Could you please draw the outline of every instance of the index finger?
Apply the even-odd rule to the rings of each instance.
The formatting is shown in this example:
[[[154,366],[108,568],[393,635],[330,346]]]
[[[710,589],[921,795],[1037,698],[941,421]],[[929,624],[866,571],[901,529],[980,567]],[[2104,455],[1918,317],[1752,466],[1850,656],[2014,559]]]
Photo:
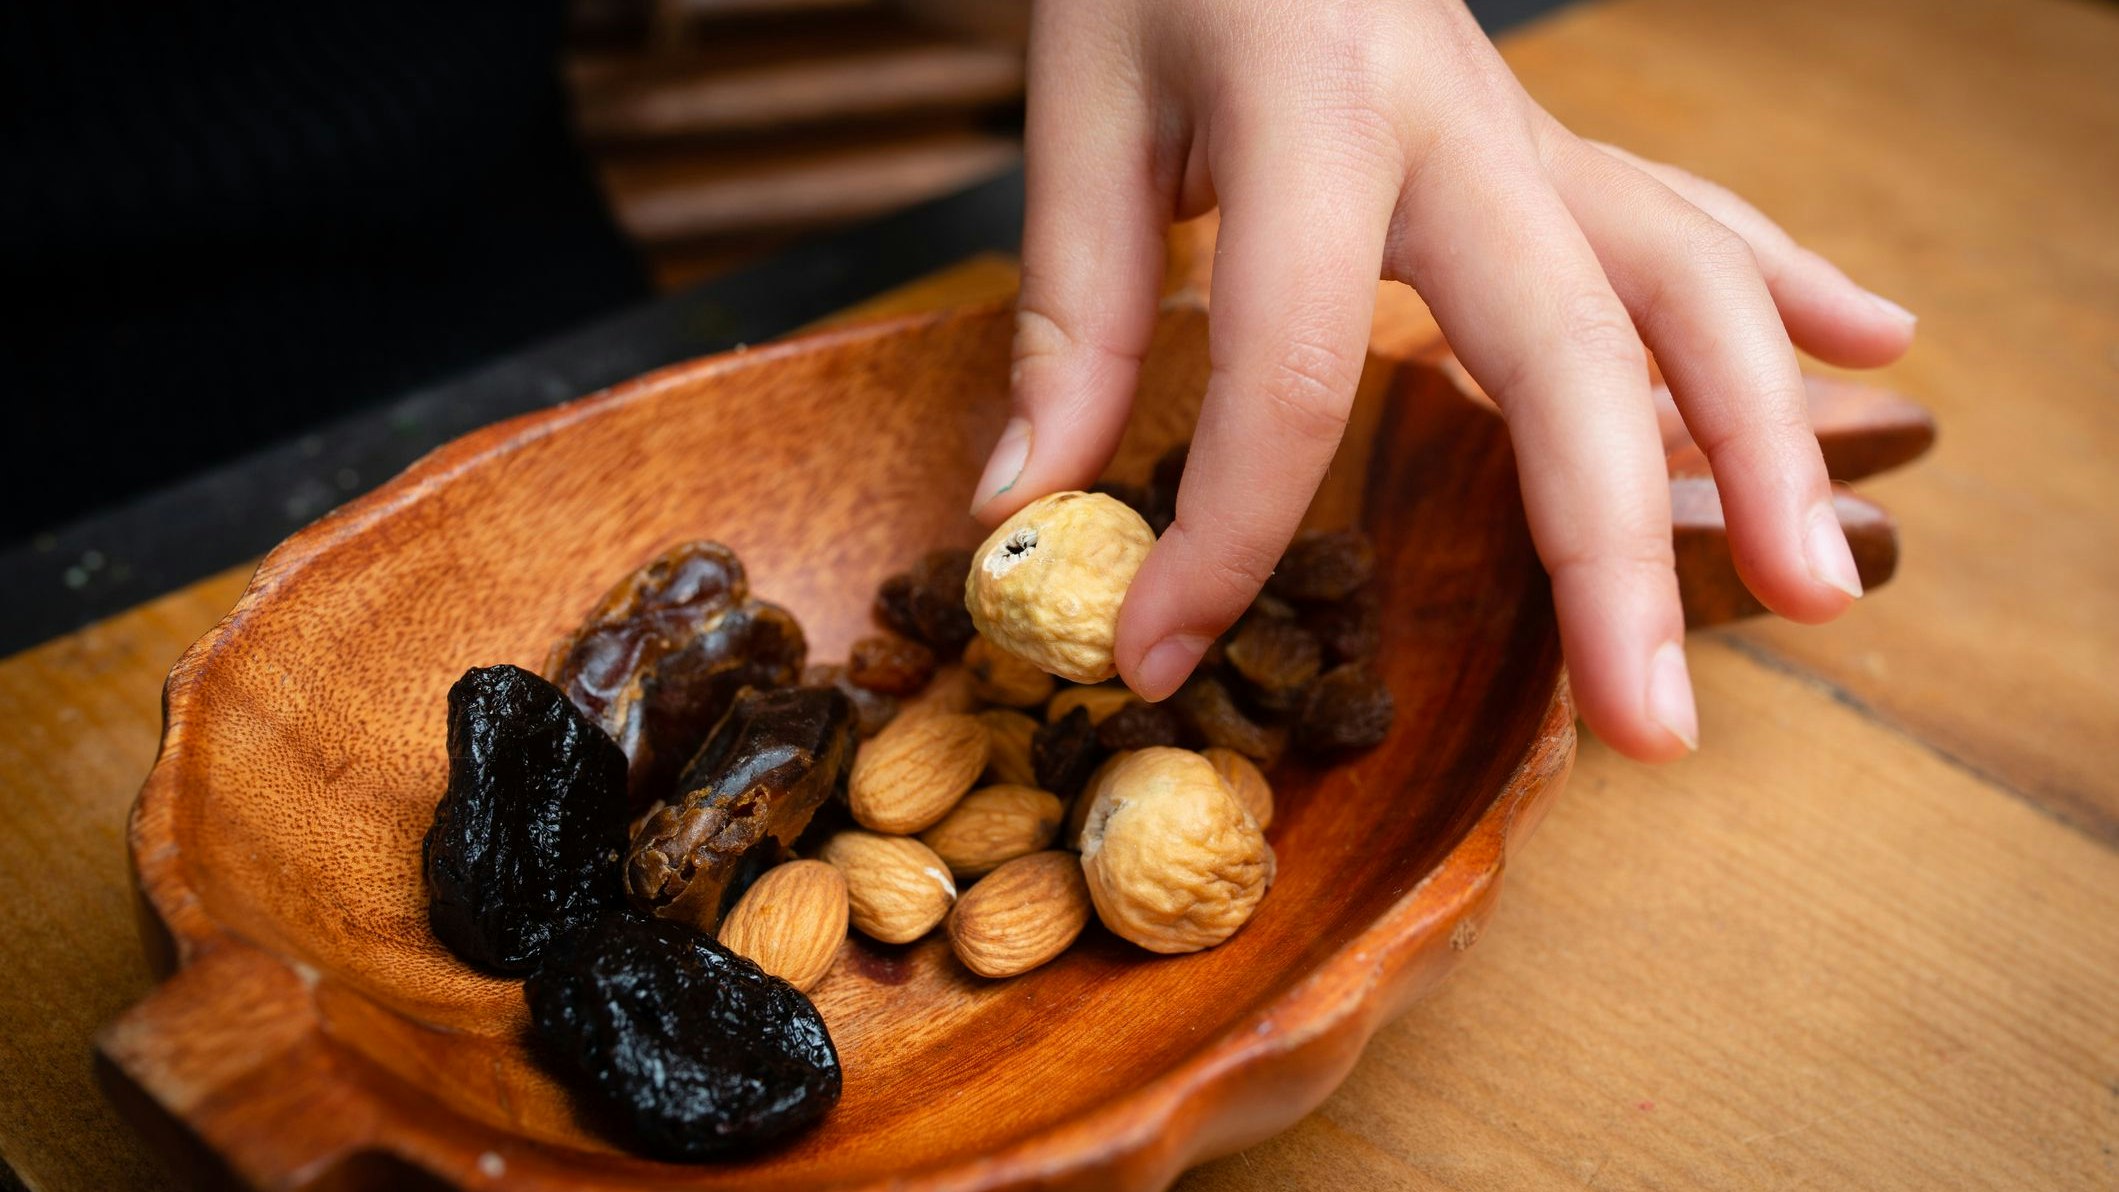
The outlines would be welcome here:
[[[1257,135],[1231,137],[1215,171],[1223,218],[1211,290],[1210,347],[1212,369],[1172,522],[1134,579],[1120,617],[1115,652],[1121,674],[1135,691],[1151,701],[1167,697],[1183,683],[1213,639],[1249,607],[1285,549],[1337,449],[1365,355],[1387,226],[1399,179],[1384,163],[1319,152],[1320,133],[1296,120]]]

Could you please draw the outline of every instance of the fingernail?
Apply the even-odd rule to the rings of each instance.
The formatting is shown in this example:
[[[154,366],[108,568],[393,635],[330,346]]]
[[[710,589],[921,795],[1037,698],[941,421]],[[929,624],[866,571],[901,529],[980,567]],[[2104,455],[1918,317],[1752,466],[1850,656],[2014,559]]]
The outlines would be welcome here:
[[[1170,635],[1149,649],[1136,671],[1135,691],[1148,701],[1159,701],[1174,693],[1194,669],[1210,643],[1209,637],[1179,633]]]
[[[1026,464],[1031,444],[1032,427],[1028,420],[1018,416],[1009,420],[991,455],[978,485],[971,511],[974,515],[997,496],[1009,490],[1020,476]]]
[[[1806,536],[1807,564],[1814,578],[1857,599],[1864,594],[1858,570],[1846,538],[1830,501],[1825,501],[1813,510]]]
[[[1690,752],[1698,750],[1698,720],[1689,674],[1682,646],[1677,642],[1665,642],[1652,657],[1648,691],[1648,709],[1653,719],[1682,742]]]
[[[1895,319],[1909,325],[1918,323],[1917,316],[1912,312],[1892,301],[1874,293],[1869,293],[1869,298],[1876,307]]]

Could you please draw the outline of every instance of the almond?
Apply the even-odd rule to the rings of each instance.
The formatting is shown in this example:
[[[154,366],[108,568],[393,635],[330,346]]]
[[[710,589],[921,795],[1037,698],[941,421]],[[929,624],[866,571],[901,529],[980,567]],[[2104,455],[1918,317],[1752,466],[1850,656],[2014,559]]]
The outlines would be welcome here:
[[[971,678],[971,689],[978,697],[991,703],[1015,707],[1034,707],[1043,703],[1052,696],[1056,683],[1054,678],[1035,664],[996,647],[983,637],[976,637],[964,650],[963,663]]]
[[[1050,846],[1066,812],[1059,798],[1048,792],[1025,785],[995,785],[976,790],[965,796],[945,817],[921,833],[919,838],[943,860],[958,879],[967,880],[987,874],[1002,863]]]
[[[830,838],[819,852],[819,857],[837,870],[846,882],[852,926],[883,943],[908,943],[924,935],[947,915],[956,897],[956,887],[943,861],[917,839],[849,829]]]
[[[957,957],[973,972],[986,977],[1007,977],[1029,971],[1057,957],[1081,934],[1092,911],[1091,901],[1079,859],[1073,854],[1055,849],[1016,858],[996,868],[963,896],[949,917],[947,930]]]
[[[988,729],[990,744],[987,774],[995,783],[1034,786],[1036,782],[1032,756],[1032,741],[1038,727],[1037,721],[1025,713],[1010,708],[993,708],[978,713],[977,717]]]
[[[1091,724],[1099,724],[1122,707],[1138,698],[1126,687],[1115,683],[1092,686],[1079,686],[1062,689],[1053,696],[1046,709],[1047,723],[1056,723],[1076,706],[1087,708]]]
[[[1262,829],[1270,826],[1274,813],[1273,792],[1261,769],[1249,757],[1225,747],[1210,747],[1200,752],[1212,765],[1225,783]]]
[[[752,960],[767,972],[806,992],[828,972],[846,935],[849,916],[848,885],[837,869],[821,860],[796,860],[773,867],[757,880],[722,920],[717,937],[725,947]]]
[[[1122,750],[1113,753],[1102,762],[1086,781],[1071,807],[1060,839],[1063,846],[1078,851],[1081,846],[1081,836],[1088,814],[1111,773],[1119,763],[1134,751]]]
[[[908,834],[917,832],[939,821],[972,787],[987,765],[991,741],[985,724],[969,714],[945,713],[908,721],[902,717],[860,747],[849,781],[848,802],[853,818],[863,826],[883,833]]]

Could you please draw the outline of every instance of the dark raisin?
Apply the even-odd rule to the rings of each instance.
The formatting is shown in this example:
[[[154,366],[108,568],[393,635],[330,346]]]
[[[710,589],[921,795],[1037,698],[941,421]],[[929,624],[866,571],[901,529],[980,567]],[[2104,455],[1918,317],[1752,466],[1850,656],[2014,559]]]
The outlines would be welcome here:
[[[1107,717],[1097,727],[1097,741],[1106,751],[1131,750],[1157,746],[1175,746],[1179,741],[1180,727],[1174,714],[1162,705],[1132,700]]]
[[[1032,766],[1039,787],[1066,799],[1077,793],[1106,753],[1099,743],[1097,726],[1091,721],[1087,708],[1077,706],[1059,720],[1040,726],[1032,737]]]
[[[1318,754],[1373,747],[1385,738],[1395,716],[1395,700],[1380,676],[1366,663],[1349,663],[1326,673],[1313,686],[1296,727],[1296,741],[1302,749]]]
[[[817,1008],[796,989],[689,926],[635,912],[618,912],[557,948],[523,990],[545,1055],[596,1114],[627,1142],[660,1159],[691,1160],[749,1150],[786,1138],[819,1120],[839,1099],[843,1082],[838,1057]]]
[[[855,709],[857,734],[862,740],[875,736],[897,716],[900,710],[900,702],[894,697],[854,684],[848,676],[846,667],[832,664],[813,664],[804,669],[802,680],[804,686],[829,686],[837,688],[850,699]]]
[[[916,694],[925,687],[932,677],[937,661],[933,651],[921,643],[897,636],[874,636],[859,640],[850,648],[847,676],[854,685],[893,696],[908,696]]]
[[[1357,529],[1324,532],[1307,531],[1298,535],[1284,554],[1266,590],[1284,598],[1301,601],[1332,601],[1344,599],[1372,579],[1376,561],[1373,544],[1366,534]]]
[[[422,844],[422,864],[429,891],[429,921],[437,937],[463,959],[494,972],[513,973],[530,970],[556,939],[619,904],[626,821],[626,760],[622,751],[555,686],[525,669],[507,665],[470,670],[453,685],[448,698],[449,783]]]
[[[1189,441],[1169,448],[1154,465],[1148,491],[1149,512],[1144,515],[1158,536],[1169,527],[1175,516],[1177,497],[1188,457]]]
[[[1373,587],[1357,590],[1344,600],[1310,606],[1304,610],[1304,623],[1318,639],[1332,665],[1374,658],[1380,647],[1381,623],[1380,599]]]
[[[627,577],[601,600],[582,627],[556,648],[546,670],[578,707],[616,740],[629,759],[632,800],[635,808],[670,795],[675,777],[742,688],[789,685],[796,682],[807,653],[800,626],[786,610],[751,597],[741,563],[727,547],[710,541],[679,545]]]
[[[1273,765],[1285,748],[1287,735],[1284,729],[1257,724],[1244,713],[1224,684],[1211,675],[1196,674],[1168,701],[1181,726],[1201,745],[1230,748],[1265,766]]]
[[[1141,515],[1145,519],[1149,519],[1154,507],[1148,489],[1144,486],[1112,481],[1095,483],[1088,491],[1111,496]]]
[[[976,633],[964,603],[965,584],[971,564],[971,551],[960,549],[945,549],[928,553],[906,572],[889,578],[879,587],[874,614],[886,627],[924,644],[945,658],[954,658]]]
[[[913,609],[916,586],[910,573],[899,573],[889,577],[879,586],[873,608],[875,619],[887,629],[907,637],[918,638],[922,636],[922,630]]]
[[[1275,716],[1291,713],[1302,706],[1308,686],[1317,678],[1322,666],[1322,650],[1314,637],[1294,621],[1256,615],[1247,617],[1227,643],[1225,651],[1226,666],[1238,680],[1246,696],[1261,711]]]
[[[657,913],[711,931],[756,873],[783,860],[820,805],[845,786],[854,754],[854,710],[850,700],[834,687],[805,687],[743,692],[683,774],[684,796],[650,815],[634,836],[626,861],[626,885],[633,898]]]

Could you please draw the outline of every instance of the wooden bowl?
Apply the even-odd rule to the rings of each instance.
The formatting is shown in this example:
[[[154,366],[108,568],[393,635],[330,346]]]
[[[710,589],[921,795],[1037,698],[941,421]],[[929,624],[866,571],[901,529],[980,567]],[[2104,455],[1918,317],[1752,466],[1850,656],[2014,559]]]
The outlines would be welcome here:
[[[444,692],[465,667],[509,661],[534,668],[609,584],[671,544],[701,536],[729,542],[749,565],[755,590],[794,609],[826,661],[866,631],[877,582],[930,547],[979,540],[963,504],[1005,413],[1011,318],[988,309],[900,319],[681,365],[572,404],[489,427],[436,451],[389,484],[297,534],[268,557],[232,614],[185,655],[168,680],[163,748],[130,823],[133,866],[174,973],[100,1037],[106,1057],[246,1180],[265,1187],[399,1185],[419,1173],[466,1188],[1146,1188],[1288,1126],[1328,1095],[1379,1025],[1435,982],[1478,937],[1506,859],[1568,772],[1575,737],[1547,584],[1527,537],[1503,423],[1433,366],[1371,361],[1355,434],[1315,514],[1327,522],[1360,515],[1377,539],[1388,618],[1382,662],[1400,709],[1390,740],[1338,768],[1284,770],[1276,823],[1279,880],[1252,923],[1220,949],[1160,959],[1093,929],[1057,963],[1007,982],[971,977],[937,938],[899,949],[852,942],[816,996],[845,1061],[844,1099],[818,1130],[747,1162],[673,1166],[629,1155],[578,1122],[566,1094],[528,1056],[520,983],[476,974],[439,947],[427,928],[418,846],[444,782]],[[1117,476],[1135,478],[1190,425],[1206,376],[1204,312],[1180,301],[1165,311]]]

